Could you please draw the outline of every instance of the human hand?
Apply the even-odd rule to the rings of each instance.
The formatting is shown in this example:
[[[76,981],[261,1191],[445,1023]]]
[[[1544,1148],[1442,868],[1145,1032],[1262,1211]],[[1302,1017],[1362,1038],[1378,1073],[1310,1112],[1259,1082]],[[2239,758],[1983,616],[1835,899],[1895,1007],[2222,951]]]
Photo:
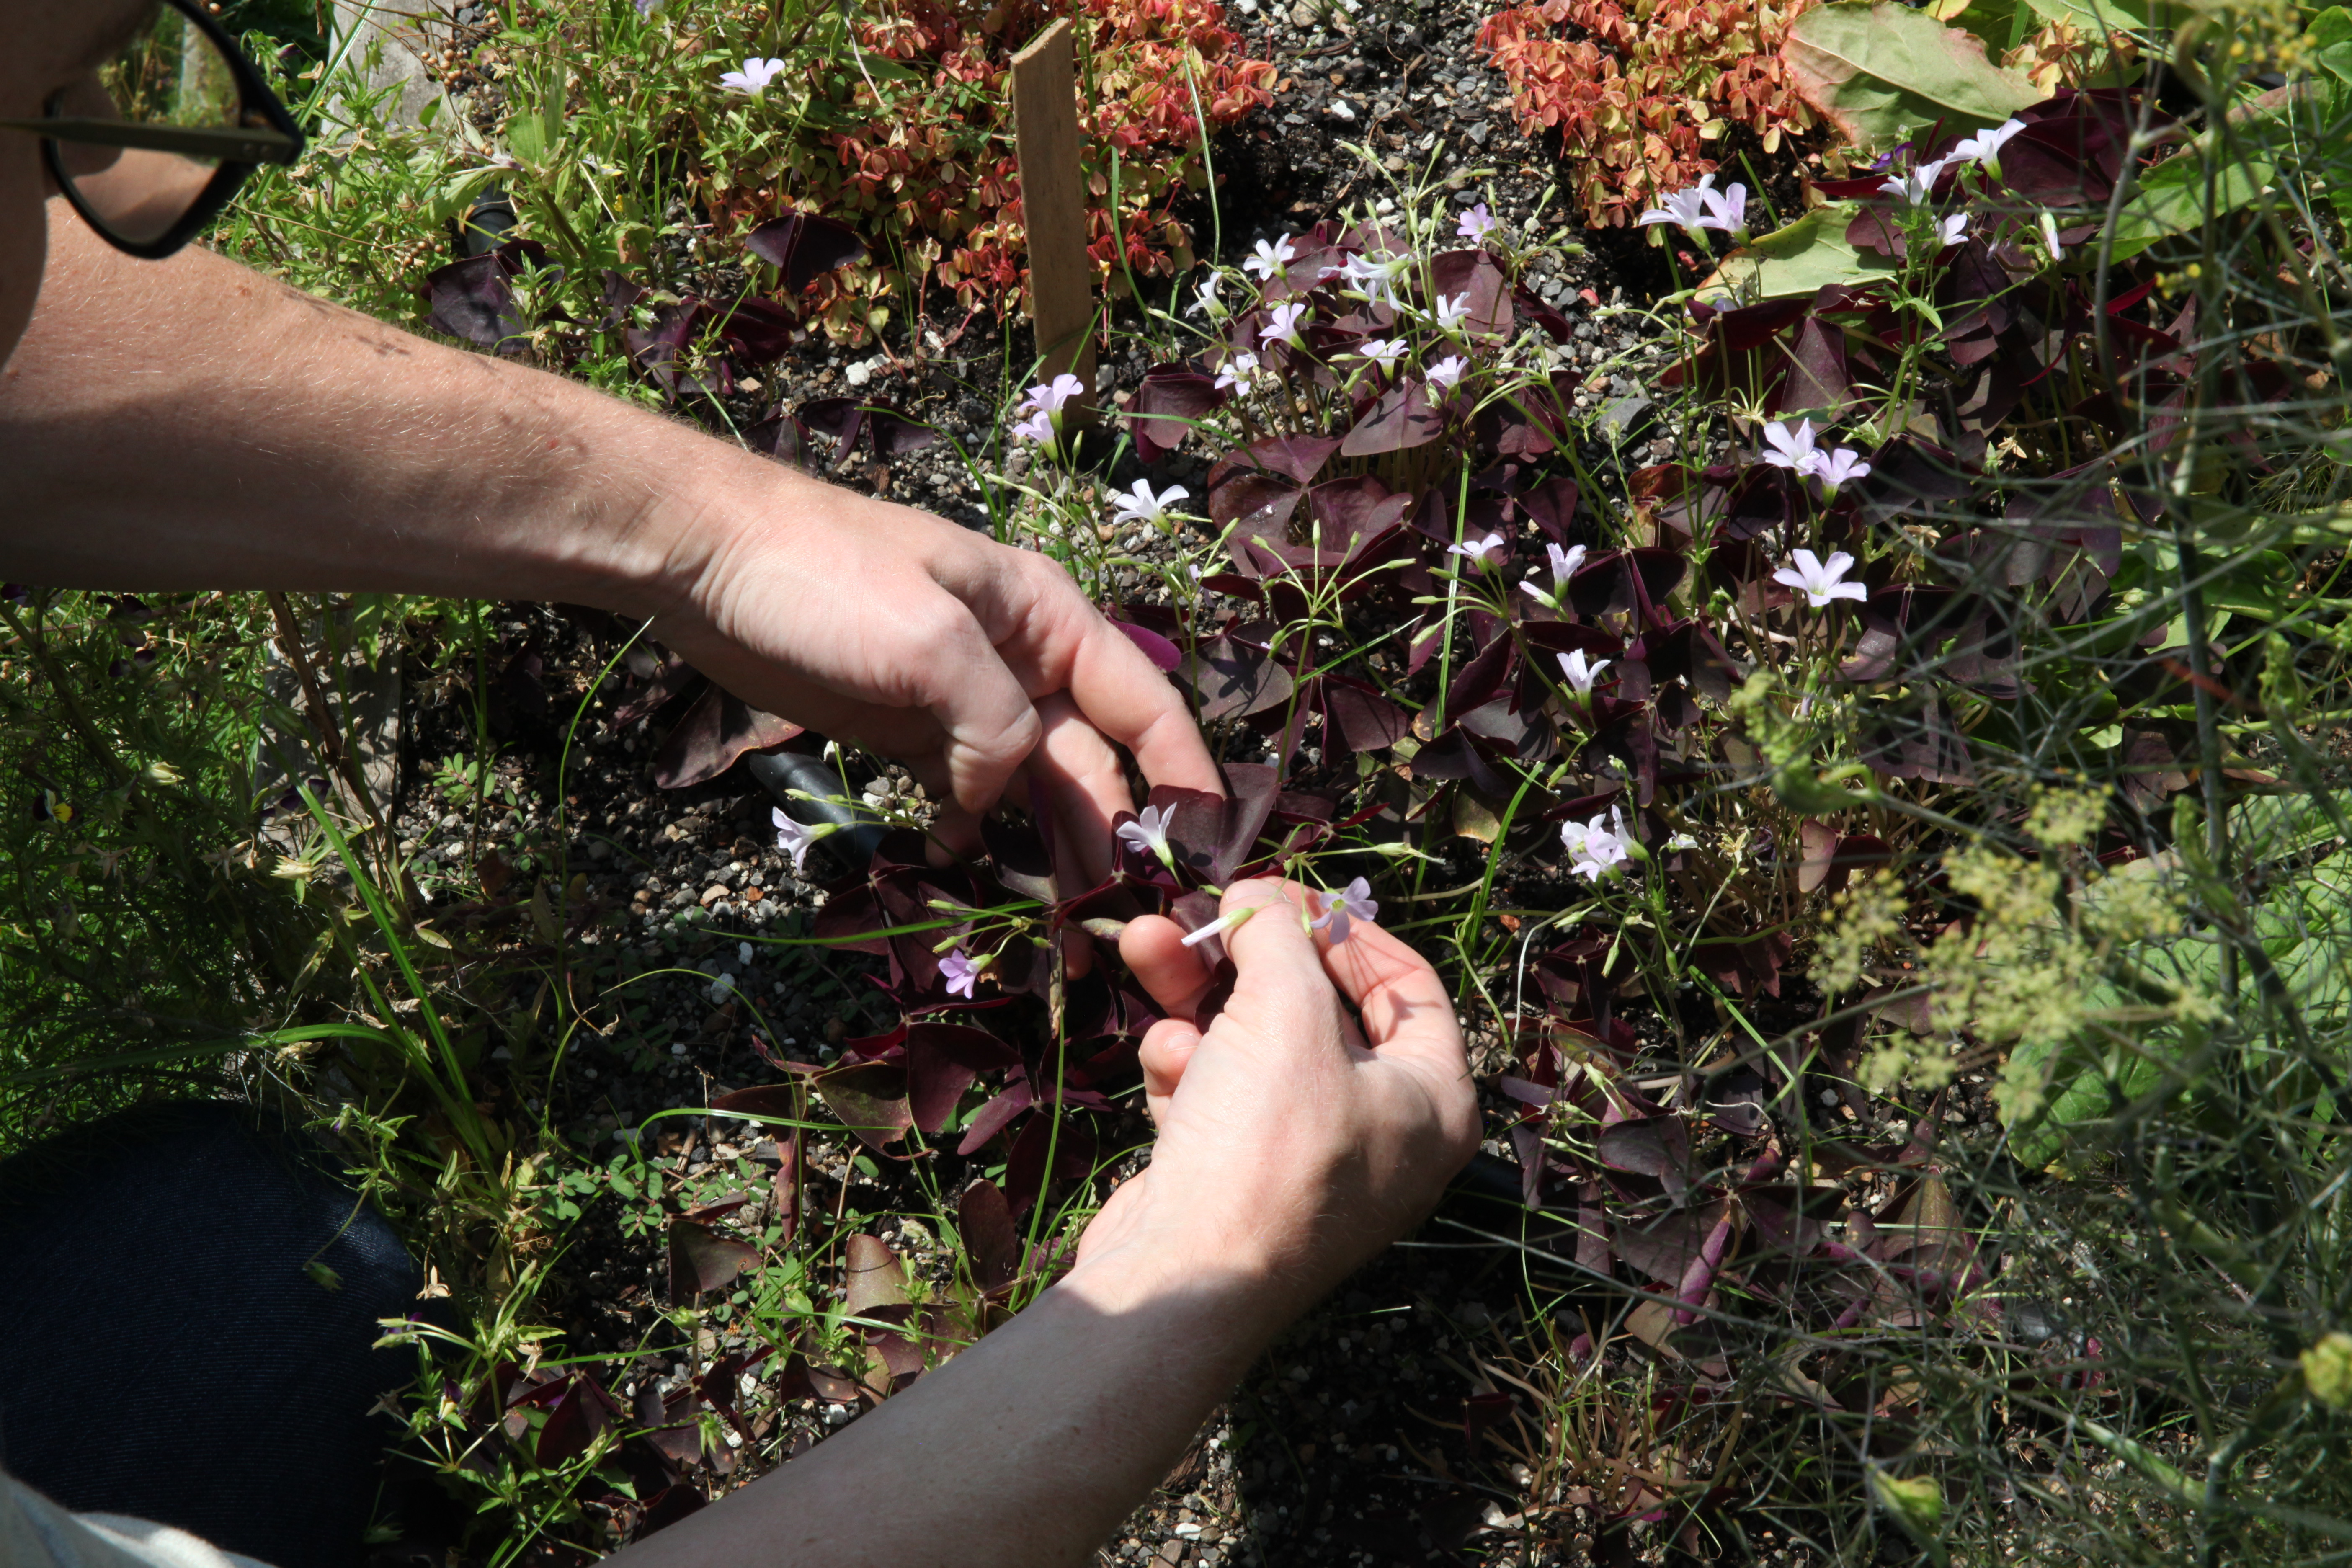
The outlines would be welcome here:
[[[718,506],[702,506],[675,532],[688,542],[681,588],[656,615],[653,634],[748,703],[904,762],[943,807],[938,833],[951,847],[969,847],[978,820],[1018,773],[1042,783],[1059,827],[1092,880],[1109,874],[1114,816],[1134,806],[1112,740],[1129,748],[1150,782],[1222,793],[1221,780],[1181,697],[1138,647],[1097,611],[1055,562],[1008,547],[931,515],[814,482],[762,463]]]
[[[1258,911],[1223,936],[1239,973],[1230,998],[1203,1032],[1191,1021],[1212,977],[1175,922],[1151,916],[1130,922],[1121,941],[1122,958],[1170,1016],[1150,1030],[1140,1048],[1148,1105],[1160,1131],[1150,1167],[1117,1191],[1082,1238],[1078,1260],[1171,1249],[1202,1273],[1240,1273],[1261,1279],[1268,1312],[1286,1320],[1423,1216],[1477,1145],[1478,1111],[1452,1001],[1431,966],[1402,942],[1367,921],[1352,921],[1343,942],[1301,927],[1306,889],[1275,880],[1246,880],[1224,892],[1222,912]]]

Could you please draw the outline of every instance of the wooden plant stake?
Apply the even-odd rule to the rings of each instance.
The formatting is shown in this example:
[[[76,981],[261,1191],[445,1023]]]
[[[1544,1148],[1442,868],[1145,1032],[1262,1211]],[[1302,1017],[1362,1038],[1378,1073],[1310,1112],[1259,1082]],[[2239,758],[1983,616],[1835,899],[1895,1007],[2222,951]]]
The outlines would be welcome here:
[[[1049,384],[1058,374],[1075,374],[1087,384],[1087,393],[1067,406],[1091,413],[1096,367],[1094,337],[1095,313],[1084,187],[1080,167],[1073,33],[1069,18],[1059,18],[1012,58],[1011,68],[1019,167],[1030,272],[1029,310],[1041,359],[1039,376]]]

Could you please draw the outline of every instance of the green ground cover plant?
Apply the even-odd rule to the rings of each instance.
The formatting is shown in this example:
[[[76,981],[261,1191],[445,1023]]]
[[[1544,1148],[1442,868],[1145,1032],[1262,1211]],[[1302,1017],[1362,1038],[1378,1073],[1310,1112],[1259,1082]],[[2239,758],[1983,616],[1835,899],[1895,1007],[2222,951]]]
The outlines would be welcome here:
[[[242,597],[148,604],[11,590],[0,729],[28,799],[0,843],[21,895],[8,936],[10,1139],[199,1069],[310,1108],[434,1268],[417,1320],[410,1451],[478,1517],[471,1558],[576,1562],[781,1458],[807,1412],[873,1404],[1021,1306],[1131,1153],[1134,1044],[1150,1015],[1115,963],[1121,923],[1165,910],[1215,947],[1213,888],[1268,868],[1320,886],[1327,923],[1372,916],[1442,958],[1472,1032],[1493,1135],[1479,1172],[1507,1201],[1444,1210],[1423,1239],[1507,1257],[1528,1305],[1460,1427],[1515,1502],[1479,1560],[1538,1563],[1591,1552],[1747,1561],[1773,1535],[1830,1562],[2326,1563],[2352,1541],[2347,1435],[2346,782],[2346,195],[2352,149],[2352,17],[2264,5],[2132,23],[2057,90],[1988,64],[1964,100],[1916,62],[2082,18],[1826,5],[1800,17],[1788,67],[1853,145],[1801,211],[1727,182],[1639,193],[1688,270],[1650,319],[1672,351],[1653,420],[1673,456],[1644,463],[1591,405],[1571,322],[1523,281],[1553,233],[1513,232],[1414,182],[1172,286],[1139,262],[1113,339],[1153,361],[1123,410],[1082,428],[1067,385],[1003,386],[1003,443],[972,458],[999,534],[1059,558],[1186,689],[1227,767],[1227,798],[1155,790],[1098,885],[1017,801],[970,861],[929,867],[919,801],[886,801],[879,852],[834,882],[818,914],[754,937],[809,986],[874,977],[814,1053],[745,997],[761,1080],[585,1149],[545,1109],[586,1049],[651,1054],[629,987],[670,962],[613,958],[614,922],[551,833],[449,884],[510,917],[493,931],[422,916],[422,878],[331,762],[264,792],[249,762],[273,699],[262,654],[337,670],[343,633],[297,633]],[[415,321],[436,226],[501,180],[522,223],[445,295],[478,304],[478,341],[652,399],[755,369],[709,256],[650,274],[652,247],[712,230],[711,128],[661,95],[649,40],[685,37],[613,5],[588,40],[635,67],[579,75],[529,158],[530,62],[589,11],[506,17],[502,163],[467,167],[355,103],[359,134],[257,195],[223,243],[360,306]],[[562,823],[575,742],[635,654],[625,628],[595,646],[545,775],[501,773],[486,704],[503,659],[480,606],[355,605],[354,625],[471,695],[446,797],[538,796]],[[566,1342],[555,1282],[621,1246],[659,1249],[669,1287],[657,1316],[692,1375],[662,1382]],[[894,411],[846,399],[778,411],[767,442],[784,458],[898,427]],[[663,1142],[701,1125],[772,1144],[680,1175]],[[589,278],[635,267],[645,293],[588,300]],[[812,873],[833,834],[791,827],[786,847]],[[792,308],[823,316],[836,283],[819,268]],[[1171,453],[1209,461],[1197,492],[1167,480]],[[695,45],[693,77],[751,35]],[[371,201],[405,217],[361,238]]]

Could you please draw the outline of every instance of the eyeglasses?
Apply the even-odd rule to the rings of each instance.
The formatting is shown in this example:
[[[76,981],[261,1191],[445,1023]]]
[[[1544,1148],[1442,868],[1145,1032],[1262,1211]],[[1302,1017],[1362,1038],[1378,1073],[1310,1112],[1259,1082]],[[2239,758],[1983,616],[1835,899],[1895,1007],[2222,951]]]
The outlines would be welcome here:
[[[68,201],[97,233],[121,251],[157,259],[178,250],[219,213],[257,165],[291,164],[304,151],[304,136],[253,65],[195,0],[164,0],[130,42],[95,74],[50,99],[40,120],[0,119],[0,127],[41,136],[46,163]]]

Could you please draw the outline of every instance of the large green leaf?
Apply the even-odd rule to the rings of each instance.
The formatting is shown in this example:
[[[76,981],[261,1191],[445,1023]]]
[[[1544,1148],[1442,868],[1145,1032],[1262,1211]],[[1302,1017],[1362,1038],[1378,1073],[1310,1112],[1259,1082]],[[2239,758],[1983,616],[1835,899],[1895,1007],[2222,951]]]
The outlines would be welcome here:
[[[1810,296],[1824,286],[1883,279],[1895,270],[1896,263],[1877,254],[1859,252],[1845,237],[1859,205],[1852,202],[1825,204],[1780,229],[1759,237],[1727,256],[1696,292],[1699,299],[1716,304]]]
[[[1836,3],[1804,13],[1792,26],[1782,54],[1800,93],[1853,142],[1872,152],[1893,147],[1907,133],[1938,124],[1953,133],[1999,122],[2046,96],[2021,75],[2002,70],[1989,61],[1982,39],[1888,0],[1871,5]]]
[[[2025,0],[2032,9],[2047,20],[2065,24],[2094,37],[2101,37],[2105,31],[2147,29],[2149,23],[2149,7],[2146,0]]]
[[[2202,226],[2210,206],[2215,216],[2233,211],[2252,202],[2271,184],[2275,172],[2269,162],[2250,155],[2223,162],[2209,171],[2210,153],[2201,142],[2147,172],[2131,201],[2118,216],[2112,253],[2117,262],[2138,254],[2163,237]]]

